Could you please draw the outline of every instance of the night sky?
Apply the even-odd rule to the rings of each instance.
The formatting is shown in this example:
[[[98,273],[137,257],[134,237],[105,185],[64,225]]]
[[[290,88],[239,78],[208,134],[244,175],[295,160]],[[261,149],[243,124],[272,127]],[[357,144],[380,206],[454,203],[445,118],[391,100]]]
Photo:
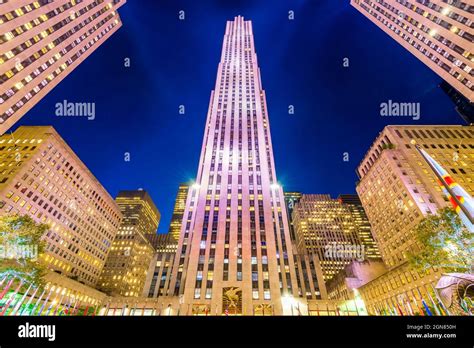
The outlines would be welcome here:
[[[192,181],[196,176],[210,94],[214,87],[226,21],[240,15],[253,21],[256,48],[264,87],[266,92],[278,180],[286,191],[296,190],[308,193],[355,193],[355,168],[379,132],[388,124],[461,124],[462,120],[456,113],[450,101],[438,87],[440,78],[357,11],[349,5],[349,0],[267,1],[196,1],[130,0],[119,10],[124,26],[105,43],[17,123],[13,129],[20,125],[53,125],[61,135],[113,197],[122,189],[142,188],[149,191],[162,215],[159,232],[167,231],[179,182]],[[406,117],[380,117],[380,103],[390,100],[401,102],[421,102],[421,117],[418,122]],[[96,102],[96,119],[91,121],[84,117],[55,117],[55,104],[65,100],[72,102]],[[185,10],[185,21],[178,20],[179,10]],[[131,162],[124,162],[124,152],[131,153]],[[288,10],[294,10],[295,20],[288,20]],[[288,105],[294,105],[295,115],[288,114]],[[179,115],[179,105],[185,105],[185,115]],[[343,152],[349,152],[349,162],[343,162]],[[124,60],[131,58],[131,68],[124,67]],[[342,66],[345,57],[350,59],[348,69]]]

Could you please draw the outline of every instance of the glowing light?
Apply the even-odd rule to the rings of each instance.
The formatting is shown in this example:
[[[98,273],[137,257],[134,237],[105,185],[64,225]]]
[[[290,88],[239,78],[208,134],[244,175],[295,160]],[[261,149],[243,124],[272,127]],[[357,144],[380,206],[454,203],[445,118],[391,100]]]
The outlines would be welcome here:
[[[450,12],[451,11],[449,7],[446,7],[440,12],[444,15],[448,15]]]
[[[272,183],[274,184],[270,184],[272,185],[270,186],[272,190],[278,190],[280,187],[281,186],[276,183]]]

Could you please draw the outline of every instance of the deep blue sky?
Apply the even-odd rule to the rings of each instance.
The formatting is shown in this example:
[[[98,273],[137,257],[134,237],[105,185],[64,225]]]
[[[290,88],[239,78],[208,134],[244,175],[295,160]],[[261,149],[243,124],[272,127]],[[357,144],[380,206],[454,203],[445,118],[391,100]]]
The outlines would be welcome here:
[[[283,0],[223,1],[130,0],[119,10],[124,26],[85,61],[21,120],[17,125],[53,125],[114,198],[120,189],[144,188],[148,190],[162,214],[159,232],[167,231],[178,183],[195,179],[210,93],[214,86],[226,21],[239,14],[253,21],[256,48],[267,98],[278,178],[286,191],[299,190],[308,193],[355,193],[355,168],[379,132],[388,124],[458,124],[462,122],[449,100],[437,86],[441,79],[348,4],[350,0],[318,0],[296,1]],[[421,118],[418,122],[405,117],[389,118],[380,117],[380,103],[390,100],[421,103]],[[66,100],[73,102],[96,102],[96,116],[93,122],[85,118],[55,117],[55,103]],[[185,10],[186,21],[178,20],[178,10]],[[345,69],[341,63],[346,56],[350,59],[350,67]],[[180,115],[177,108],[182,104],[186,106],[186,115]],[[295,10],[295,20],[288,21],[288,10]],[[124,162],[124,152],[131,152],[131,162]],[[343,162],[343,152],[350,152],[350,162]],[[124,68],[125,57],[131,58],[131,68]],[[295,106],[295,115],[288,115],[289,104]]]

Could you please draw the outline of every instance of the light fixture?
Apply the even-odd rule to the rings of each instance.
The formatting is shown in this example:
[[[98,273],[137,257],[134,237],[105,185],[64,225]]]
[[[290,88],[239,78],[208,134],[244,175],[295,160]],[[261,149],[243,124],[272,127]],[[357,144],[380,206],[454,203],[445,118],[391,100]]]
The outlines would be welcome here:
[[[274,183],[270,185],[271,189],[273,190],[277,190],[281,187],[276,183]]]

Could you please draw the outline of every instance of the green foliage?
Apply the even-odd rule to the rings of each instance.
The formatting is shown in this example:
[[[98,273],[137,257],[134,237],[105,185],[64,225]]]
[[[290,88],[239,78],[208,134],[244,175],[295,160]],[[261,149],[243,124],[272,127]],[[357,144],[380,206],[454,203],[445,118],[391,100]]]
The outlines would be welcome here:
[[[39,257],[44,251],[45,243],[41,238],[49,228],[48,225],[36,223],[32,218],[28,216],[12,215],[0,216],[0,244],[2,253],[0,261],[0,279],[7,275],[13,275],[24,280],[25,286],[32,284],[36,287],[43,285],[43,279],[46,269],[44,265],[40,263]],[[28,251],[27,253],[17,252],[20,250]],[[14,250],[14,254],[10,253]]]
[[[418,270],[423,272],[432,267],[440,268],[447,272],[452,272],[473,273],[474,257],[474,236],[464,225],[455,211],[451,208],[444,208],[438,210],[436,215],[430,215],[424,218],[415,228],[415,237],[421,246],[421,249],[409,254],[409,263]]]

